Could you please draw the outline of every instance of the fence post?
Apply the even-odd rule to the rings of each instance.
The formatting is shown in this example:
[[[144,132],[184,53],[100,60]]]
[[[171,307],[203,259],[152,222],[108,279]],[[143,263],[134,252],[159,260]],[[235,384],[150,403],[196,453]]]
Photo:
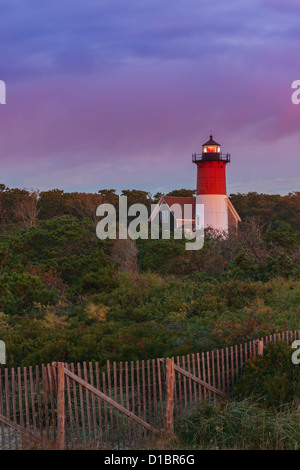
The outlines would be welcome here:
[[[261,340],[259,340],[258,343],[258,355],[263,355],[264,343],[263,339]]]
[[[165,427],[165,432],[166,436],[170,436],[173,432],[174,422],[173,424],[174,406],[174,378],[175,380],[174,373],[174,359],[167,358],[166,361],[166,404]]]
[[[57,405],[57,410],[58,414],[57,419],[57,437],[56,444],[57,450],[65,450],[65,388],[64,367],[64,363],[59,362],[57,365],[57,382],[58,386]]]

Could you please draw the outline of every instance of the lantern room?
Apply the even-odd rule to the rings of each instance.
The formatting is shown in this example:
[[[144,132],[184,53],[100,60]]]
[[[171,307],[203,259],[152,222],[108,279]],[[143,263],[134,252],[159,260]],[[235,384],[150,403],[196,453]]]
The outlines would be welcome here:
[[[213,140],[213,136],[211,134],[210,136],[210,140],[203,144],[203,154],[207,154],[215,153],[220,154],[220,144],[219,144]]]
[[[213,140],[213,136],[211,135],[210,134],[210,139],[205,143],[202,146],[202,153],[200,154],[194,154],[192,155],[194,164],[195,163],[208,161],[212,161],[225,162],[227,163],[230,162],[230,154],[225,154],[221,153],[220,146],[220,144]]]

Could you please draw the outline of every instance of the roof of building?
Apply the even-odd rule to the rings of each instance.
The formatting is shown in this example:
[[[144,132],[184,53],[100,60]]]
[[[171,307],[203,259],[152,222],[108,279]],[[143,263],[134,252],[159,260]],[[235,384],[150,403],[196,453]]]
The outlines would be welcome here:
[[[241,219],[239,215],[233,205],[229,198],[227,196],[227,202],[228,208],[231,213],[233,217],[237,222],[241,222]]]
[[[175,217],[175,218],[180,219],[186,218],[187,208],[183,207],[186,205],[190,205],[191,206],[192,214],[192,219],[195,219],[196,199],[195,197],[183,197],[167,196],[163,196],[162,198],[168,206],[169,206]]]
[[[220,146],[220,144],[213,140],[213,136],[211,134],[210,136],[210,140],[203,144],[203,146]]]
[[[171,211],[177,220],[189,219],[190,214],[191,216],[191,220],[195,220],[196,202],[196,197],[184,197],[166,196],[162,196],[153,212],[152,213],[149,219],[149,221],[154,217],[158,211],[160,206],[165,203]],[[191,205],[191,215],[189,212],[187,207],[183,207],[186,205]]]

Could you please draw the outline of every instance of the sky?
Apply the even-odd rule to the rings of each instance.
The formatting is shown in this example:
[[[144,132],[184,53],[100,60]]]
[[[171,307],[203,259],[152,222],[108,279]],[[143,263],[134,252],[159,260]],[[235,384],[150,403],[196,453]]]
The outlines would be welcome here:
[[[228,193],[256,191],[273,194],[284,194],[300,190],[300,105],[294,105],[291,100],[293,81],[299,79],[300,2],[296,0],[63,0],[0,0],[1,21],[0,34],[0,79],[6,83],[6,105],[0,105],[0,182],[7,186],[46,190],[58,188],[68,191],[96,192],[101,189],[140,189],[155,193],[196,186],[196,166],[192,162],[192,153],[200,153],[202,145],[212,132],[222,151],[231,153],[231,162],[227,167]]]

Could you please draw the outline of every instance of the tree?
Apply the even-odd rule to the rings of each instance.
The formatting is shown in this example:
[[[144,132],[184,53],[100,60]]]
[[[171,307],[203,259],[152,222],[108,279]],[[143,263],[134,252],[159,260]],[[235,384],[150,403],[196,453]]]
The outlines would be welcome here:
[[[122,191],[121,195],[127,197],[127,202],[129,207],[130,206],[134,204],[144,204],[149,210],[152,202],[151,195],[149,192],[134,189],[132,190],[122,190]]]
[[[41,209],[40,214],[40,218],[44,220],[44,219],[48,219],[61,216],[67,213],[66,200],[65,194],[63,190],[55,189],[47,191],[40,193],[40,197],[39,202]]]
[[[173,190],[167,194],[167,196],[180,197],[191,197],[195,196],[196,190],[188,189],[182,189],[184,188],[177,190]]]
[[[72,197],[69,198],[67,197],[66,205],[70,211],[70,215],[74,215],[80,219],[84,219],[87,218],[91,220],[94,225],[96,225],[98,221],[96,214],[97,207],[104,202],[103,196],[99,194],[87,193],[76,193],[75,197],[72,193]]]
[[[6,210],[5,205],[5,191],[6,187],[4,184],[0,184],[0,226],[3,226],[5,223],[5,214]]]
[[[238,238],[237,237],[238,243],[239,251],[242,251],[256,262],[260,262],[264,261],[269,254],[266,243],[264,239],[264,232],[266,228],[267,224],[261,221],[255,217],[251,217],[246,220],[241,226],[239,231]]]
[[[103,200],[104,203],[108,203],[114,205],[115,207],[118,203],[118,199],[119,199],[115,189],[103,189],[98,191],[98,193],[102,196]]]
[[[40,211],[41,207],[38,207],[39,201],[39,190],[33,190],[28,193],[25,197],[18,200],[14,209],[14,213],[16,217],[17,221],[21,221],[22,225],[27,229],[32,227],[36,224],[38,215]]]
[[[138,250],[135,241],[129,238],[125,239],[120,239],[118,238],[115,242],[111,250],[111,261],[118,264],[120,271],[130,271],[134,273],[138,273],[138,267],[137,260]]]
[[[157,192],[153,197],[153,203],[156,204],[158,203],[161,198],[164,194],[160,192]]]

